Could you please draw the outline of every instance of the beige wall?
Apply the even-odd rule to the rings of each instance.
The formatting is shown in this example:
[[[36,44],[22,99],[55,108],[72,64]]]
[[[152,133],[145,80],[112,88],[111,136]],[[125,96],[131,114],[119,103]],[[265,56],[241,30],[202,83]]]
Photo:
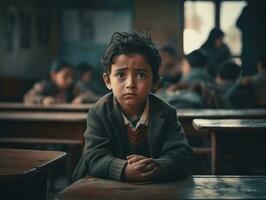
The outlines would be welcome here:
[[[169,44],[176,47],[177,46],[178,18],[177,12],[178,8],[177,4],[178,0],[134,0],[133,15],[133,25],[135,29],[139,31],[144,30],[150,33],[155,43],[162,45]]]

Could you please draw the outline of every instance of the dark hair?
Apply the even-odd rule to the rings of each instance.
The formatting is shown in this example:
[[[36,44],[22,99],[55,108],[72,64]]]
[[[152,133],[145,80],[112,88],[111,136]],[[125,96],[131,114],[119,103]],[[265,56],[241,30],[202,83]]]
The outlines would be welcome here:
[[[227,61],[226,61],[219,66],[218,67],[216,71],[216,75],[219,75],[222,79],[227,80],[235,81],[239,76],[241,71],[240,66],[236,64],[236,63],[231,60]]]
[[[65,68],[67,68],[72,69],[72,65],[71,65],[68,63],[64,61],[55,61],[51,64],[50,71],[53,72],[58,72]]]
[[[218,38],[223,38],[224,36],[224,32],[220,29],[216,27],[217,28],[213,28],[210,32],[207,40],[202,46],[203,48],[208,47],[213,47],[214,45],[215,40]]]
[[[167,53],[172,56],[175,57],[177,56],[176,50],[173,48],[169,46],[164,46],[159,49],[161,51],[159,52],[163,52]]]
[[[159,67],[161,64],[161,58],[158,50],[155,45],[152,41],[150,35],[149,35],[145,33],[139,33],[135,32],[131,33],[121,32],[116,32],[112,35],[110,43],[108,45],[102,58],[102,63],[104,64],[106,73],[110,73],[111,71],[111,65],[113,64],[114,60],[115,57],[120,55],[123,54],[128,55],[126,54],[136,53],[140,54],[146,58],[147,62],[151,65],[153,76],[153,81],[157,82],[158,80],[159,82]]]
[[[82,62],[84,63],[79,63],[76,68],[77,73],[78,77],[81,77],[84,73],[89,72],[93,72],[93,70],[91,66],[91,65],[88,64],[88,63]]]
[[[185,57],[191,66],[191,68],[201,68],[205,67],[207,62],[207,58],[205,52],[202,50],[195,50],[193,51],[187,55]]]

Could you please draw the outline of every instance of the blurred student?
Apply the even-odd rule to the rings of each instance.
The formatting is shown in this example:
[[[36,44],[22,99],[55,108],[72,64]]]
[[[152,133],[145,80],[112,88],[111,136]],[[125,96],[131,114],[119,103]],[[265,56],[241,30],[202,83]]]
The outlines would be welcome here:
[[[214,90],[216,93],[217,104],[219,105],[219,108],[231,108],[232,106],[230,101],[227,95],[228,91],[236,84],[236,82],[240,76],[241,69],[239,65],[238,65],[234,62],[232,60],[228,60],[219,66],[216,71],[215,81]]]
[[[162,81],[164,85],[168,85],[172,83],[176,83],[180,80],[181,76],[181,73],[179,67],[177,66],[178,62],[177,55],[176,51],[171,47],[167,46],[165,46],[160,49],[160,53],[162,61],[159,71],[161,77],[161,81]]]
[[[224,36],[224,34],[219,28],[215,28],[213,29],[212,29],[207,40],[200,48],[206,52],[207,60],[208,71],[213,77],[218,66],[232,56],[228,47],[224,42],[223,40]]]
[[[258,73],[255,75],[251,77],[251,83],[254,91],[255,97],[257,103],[260,102],[264,102],[265,106],[266,104],[266,55],[262,56],[260,56],[259,59],[257,66]]]
[[[241,70],[240,66],[231,60],[228,60],[219,66],[216,71],[215,81],[217,88],[217,89],[221,94],[225,94],[228,89],[233,86],[238,78],[239,78]]]
[[[50,71],[50,77],[46,80],[41,81],[35,84],[32,89],[27,92],[24,97],[24,103],[31,104],[54,105],[52,104],[68,103],[75,102],[76,98],[80,98],[78,93],[75,92],[74,85],[74,70],[70,64],[63,61],[54,62],[51,66]]]
[[[78,79],[76,83],[75,88],[79,93],[81,93],[80,97],[82,96],[81,101],[82,99],[84,104],[85,103],[96,102],[100,97],[100,90],[96,83],[93,79],[95,78],[94,76],[94,72],[92,68],[89,64],[85,63],[80,63],[77,67],[76,72],[77,70],[77,77]],[[78,100],[79,99],[75,100],[78,101]]]
[[[181,69],[182,75],[181,82],[192,84],[193,83],[200,83],[198,82],[208,83],[213,81],[212,77],[208,73],[206,69],[206,65],[207,59],[205,53],[201,50],[195,50],[186,56],[184,58],[181,65]]]
[[[265,107],[266,97],[266,61],[265,56],[261,56],[258,61],[257,66],[258,73],[250,77],[251,76],[246,76],[238,80],[236,84],[230,88],[230,89],[227,93],[228,98],[230,98],[231,103],[237,108],[251,108],[256,106],[256,105],[260,106]]]

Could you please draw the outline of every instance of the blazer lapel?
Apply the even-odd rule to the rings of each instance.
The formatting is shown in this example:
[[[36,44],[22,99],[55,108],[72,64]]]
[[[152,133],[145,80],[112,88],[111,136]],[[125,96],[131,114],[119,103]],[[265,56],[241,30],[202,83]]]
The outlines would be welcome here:
[[[149,99],[150,103],[149,114],[148,133],[148,139],[150,152],[152,156],[155,156],[159,153],[155,150],[158,150],[158,146],[160,143],[160,137],[163,126],[165,119],[164,120],[165,114],[165,112],[162,112],[158,106],[152,102],[152,98]]]
[[[124,157],[125,156],[123,152],[125,152],[126,148],[127,141],[127,137],[125,133],[126,133],[126,128],[127,127],[123,126],[123,121],[120,109],[118,104],[114,97],[113,99],[113,109],[108,115],[108,117],[111,123],[114,128],[115,133],[117,137],[117,142],[118,140],[121,156],[122,157]]]

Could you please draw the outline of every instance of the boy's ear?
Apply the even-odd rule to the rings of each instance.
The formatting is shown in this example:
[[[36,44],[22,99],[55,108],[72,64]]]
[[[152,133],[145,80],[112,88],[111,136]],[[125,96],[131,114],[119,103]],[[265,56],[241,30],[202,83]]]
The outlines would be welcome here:
[[[110,79],[110,75],[107,73],[103,73],[103,78],[106,86],[110,91],[112,89]]]

